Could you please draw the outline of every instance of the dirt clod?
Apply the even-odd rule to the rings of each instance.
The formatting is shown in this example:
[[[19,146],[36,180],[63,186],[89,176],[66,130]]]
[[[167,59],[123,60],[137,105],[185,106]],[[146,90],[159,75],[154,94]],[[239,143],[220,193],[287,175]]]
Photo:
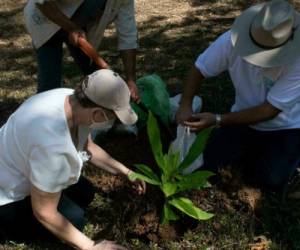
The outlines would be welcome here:
[[[161,239],[171,241],[169,240],[173,240],[177,239],[178,236],[176,231],[175,227],[174,227],[170,225],[161,225],[159,226],[158,235],[159,235]]]
[[[250,245],[250,249],[253,250],[269,250],[270,248],[270,241],[263,235],[259,236],[258,236],[254,238],[255,243],[251,244]]]
[[[254,211],[262,197],[262,194],[260,190],[258,189],[248,187],[244,187],[238,191],[238,196],[239,200],[248,205],[252,211]]]

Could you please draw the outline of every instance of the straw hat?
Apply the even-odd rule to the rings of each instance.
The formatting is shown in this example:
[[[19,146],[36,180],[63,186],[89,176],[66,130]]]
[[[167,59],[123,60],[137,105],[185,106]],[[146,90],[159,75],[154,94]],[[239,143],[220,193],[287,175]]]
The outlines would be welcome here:
[[[253,6],[244,11],[239,17],[237,17],[231,29],[231,38],[235,53],[243,58],[250,63],[262,67],[275,67],[285,65],[292,62],[300,56],[300,29],[299,25],[300,21],[300,15],[287,1],[281,0],[275,0]]]

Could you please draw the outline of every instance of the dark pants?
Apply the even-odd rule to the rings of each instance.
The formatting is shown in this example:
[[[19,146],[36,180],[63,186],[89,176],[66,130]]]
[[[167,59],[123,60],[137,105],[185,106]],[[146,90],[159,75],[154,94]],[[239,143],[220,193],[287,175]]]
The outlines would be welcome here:
[[[246,180],[252,184],[257,185],[267,190],[276,191],[283,190],[291,177],[300,163],[300,129],[283,130],[273,131],[259,131],[246,127],[228,127],[224,128],[219,128],[214,130],[209,140],[206,148],[204,152],[204,168],[217,173],[223,167],[229,165],[238,165],[242,166]]]
[[[9,240],[21,241],[42,240],[54,240],[56,239],[33,215],[31,204],[30,197],[26,197],[25,199],[5,205],[0,206],[0,241],[3,242]],[[85,225],[84,210],[92,201],[94,197],[95,190],[91,183],[85,178],[81,177],[77,183],[71,186],[64,191],[63,192],[58,207],[59,212],[73,224],[77,228],[82,231]]]
[[[61,29],[53,36],[42,46],[34,51],[36,51],[38,66],[38,85],[37,92],[41,92],[60,87],[61,83],[63,48],[63,42],[67,45],[71,55],[83,73],[85,75],[89,74],[98,69],[96,65],[78,48],[69,43],[68,38],[68,33]],[[85,31],[85,27],[95,20],[103,11],[105,7],[106,0],[85,0],[71,19],[79,26]]]

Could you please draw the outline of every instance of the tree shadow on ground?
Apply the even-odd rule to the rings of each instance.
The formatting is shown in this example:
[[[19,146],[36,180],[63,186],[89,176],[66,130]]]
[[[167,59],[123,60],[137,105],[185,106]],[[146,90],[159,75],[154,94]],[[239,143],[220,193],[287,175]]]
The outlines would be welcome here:
[[[137,71],[138,77],[154,73],[158,74],[166,83],[172,95],[176,94],[181,91],[182,82],[197,56],[202,51],[208,46],[210,42],[223,32],[229,28],[234,19],[233,15],[224,17],[223,12],[219,9],[220,15],[210,16],[211,11],[208,7],[204,11],[190,9],[180,22],[172,23],[168,22],[168,17],[162,13],[158,16],[152,16],[138,25],[140,35],[139,40],[140,48],[138,54],[138,58]],[[227,75],[206,81],[203,85],[201,93],[207,100],[206,108],[216,111],[221,108],[223,112],[226,106],[227,110],[233,97],[233,93],[231,84]],[[117,71],[122,72],[122,67],[118,57],[109,57],[108,55],[107,60]],[[103,45],[103,49],[115,43],[115,36],[104,40]],[[228,91],[226,98],[220,95],[224,90]],[[220,101],[228,101],[225,105]],[[214,95],[213,99],[209,98]]]
[[[0,33],[0,37],[3,39],[15,39],[22,36],[27,33],[23,21],[23,10],[24,6],[20,6],[22,7],[15,8],[11,10],[6,11],[4,10],[0,10],[0,22],[1,26]]]
[[[227,3],[233,4],[243,9],[255,3],[255,2],[259,2],[256,0],[234,0],[230,1],[223,1],[223,3]],[[222,1],[218,0],[188,0],[189,4],[193,7],[201,6],[205,4],[219,3],[220,1],[222,4]]]
[[[184,12],[180,21],[168,22],[168,13],[160,13],[156,16],[152,16],[139,24],[140,42],[137,64],[137,77],[153,73],[160,75],[167,84],[172,94],[180,92],[183,79],[199,54],[220,34],[229,29],[239,10],[248,7],[247,1],[234,1],[238,4],[218,4],[219,0],[194,0],[189,10]],[[25,48],[14,47],[14,39],[27,34],[21,22],[14,23],[14,17],[21,15],[22,8],[17,8],[7,12],[0,11],[1,30],[0,38],[11,39],[10,47],[0,45],[1,53],[1,59],[5,59],[5,63],[1,63],[0,68],[4,77],[0,76],[0,89],[7,89],[7,93],[17,90],[22,91],[28,87],[36,84],[36,65],[33,51],[30,44],[26,44]],[[234,99],[233,87],[228,75],[224,74],[218,77],[205,81],[201,88],[199,94],[204,98],[204,110],[216,112],[227,112]],[[263,209],[261,213],[268,210],[271,217],[282,216],[282,220],[278,220],[278,227],[283,227],[279,234],[271,230],[275,222],[262,217],[265,225],[256,231],[263,234],[270,232],[268,236],[280,245],[280,237],[288,240],[289,225],[281,221],[290,213],[300,214],[297,210],[291,211],[292,207],[287,207],[287,213],[278,213],[277,205],[271,205],[272,210]],[[104,40],[99,52],[104,55],[109,64],[118,72],[122,72],[122,66],[115,50],[116,36],[109,36]],[[6,119],[19,105],[21,100],[17,97],[0,98],[0,127]],[[119,149],[117,157],[123,162],[130,164],[136,163],[134,156],[151,154],[137,145],[135,150],[131,150],[135,144]],[[65,75],[68,81],[72,82],[78,79],[81,75],[73,62],[67,61],[64,66]],[[207,233],[216,236],[219,232],[221,237],[229,237],[225,231],[217,231],[214,225],[209,225]],[[233,223],[228,217],[219,219],[224,219],[229,226],[235,227],[234,223],[239,224],[238,217]],[[201,222],[203,234],[207,224]],[[245,233],[235,229],[238,236]],[[289,241],[285,240],[286,246],[292,246]],[[126,151],[130,147],[131,155]],[[30,91],[26,96],[33,95]],[[105,213],[98,215],[105,217]],[[250,234],[246,236],[251,240]],[[21,75],[26,76],[23,80]]]

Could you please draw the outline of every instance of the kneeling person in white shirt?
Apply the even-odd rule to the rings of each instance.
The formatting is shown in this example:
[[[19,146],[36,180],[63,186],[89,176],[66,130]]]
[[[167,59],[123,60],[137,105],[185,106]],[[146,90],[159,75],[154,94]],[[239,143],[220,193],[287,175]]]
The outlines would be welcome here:
[[[32,237],[47,236],[48,231],[71,246],[77,249],[126,249],[112,242],[104,241],[97,244],[82,233],[84,222],[84,208],[92,201],[94,193],[92,186],[88,181],[80,176],[83,163],[88,160],[95,166],[103,169],[113,174],[121,174],[127,176],[132,170],[115,160],[91,140],[90,129],[111,123],[117,118],[124,124],[134,124],[138,118],[130,106],[130,92],[126,84],[118,74],[110,70],[103,69],[95,72],[87,77],[75,90],[62,88],[48,91],[35,95],[23,103],[9,118],[0,130],[0,234],[5,240],[14,239],[28,240]],[[134,186],[140,194],[145,193],[145,183],[141,181],[133,181]]]
[[[233,165],[242,159],[245,175],[251,183],[272,191],[283,190],[300,163],[300,51],[297,47],[300,41],[300,15],[287,1],[279,0],[273,0],[253,6],[243,12],[235,21],[231,29],[223,34],[206,49],[197,59],[187,78],[180,107],[177,114],[177,121],[190,127],[192,131],[199,131],[207,127],[213,126],[217,127],[211,137],[204,153],[204,167],[217,173],[223,166]],[[196,93],[199,83],[206,78],[216,76],[228,70],[235,89],[235,102],[230,112],[223,114],[215,114],[208,112],[192,114],[191,108],[192,98]]]

